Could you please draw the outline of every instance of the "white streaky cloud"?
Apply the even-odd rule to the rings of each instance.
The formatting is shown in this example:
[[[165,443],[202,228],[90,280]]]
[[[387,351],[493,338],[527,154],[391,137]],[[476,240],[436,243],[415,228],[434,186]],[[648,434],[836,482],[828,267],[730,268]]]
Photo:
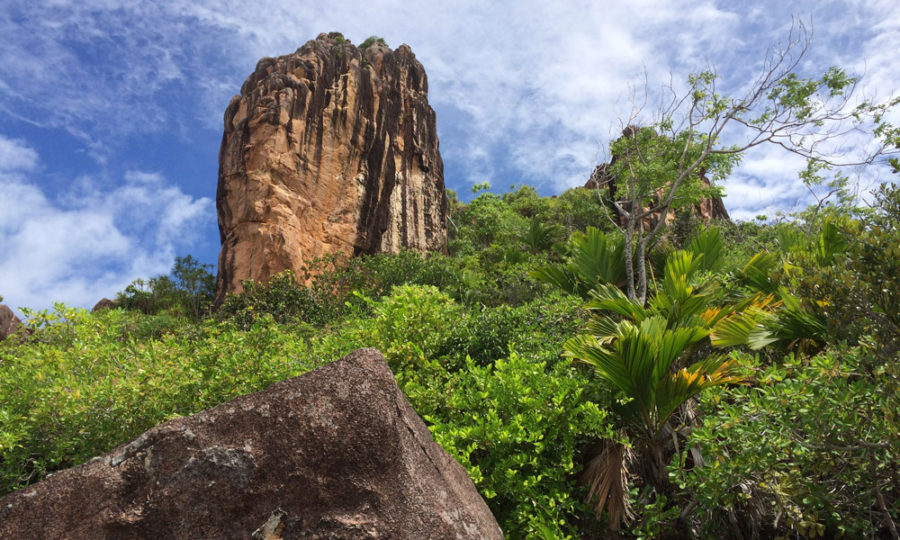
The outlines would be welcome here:
[[[48,309],[57,301],[88,308],[104,296],[111,297],[136,278],[164,274],[169,271],[176,255],[191,242],[197,223],[213,211],[211,199],[190,197],[157,173],[134,171],[127,173],[121,184],[106,190],[99,189],[88,176],[73,181],[74,191],[56,198],[51,197],[30,179],[28,171],[40,165],[35,152],[34,157],[19,164],[17,169],[0,171],[0,245],[4,250],[0,262],[0,292],[9,306]],[[18,140],[18,150],[34,151]]]
[[[33,170],[37,167],[39,158],[37,152],[32,149],[22,140],[8,138],[0,134],[0,173],[19,171],[29,171]]]
[[[799,210],[811,200],[811,194],[799,180],[798,172],[806,167],[806,162],[803,158],[774,145],[766,144],[754,148],[746,153],[741,164],[723,184],[725,191],[724,203],[733,219],[745,219],[739,216],[767,214],[776,208],[785,211]]]
[[[813,42],[801,67],[804,76],[818,75],[835,63],[867,76],[863,84],[890,94],[897,85],[895,53],[900,45],[900,9],[892,0],[853,1],[724,3],[711,0],[657,0],[590,2],[521,0],[513,3],[376,0],[363,3],[347,0],[324,3],[272,0],[247,3],[212,0],[173,0],[165,2],[61,1],[19,3],[0,13],[0,33],[13,38],[0,41],[0,112],[36,123],[65,129],[80,139],[99,165],[106,166],[134,134],[174,132],[190,138],[192,125],[211,133],[221,130],[222,111],[260,57],[287,54],[321,32],[338,31],[357,43],[373,34],[385,37],[391,46],[409,43],[429,75],[431,104],[437,109],[442,149],[448,168],[463,174],[450,185],[464,194],[466,185],[486,180],[502,186],[507,180],[490,177],[500,170],[551,193],[584,181],[598,158],[597,146],[605,147],[632,110],[632,88],[639,102],[644,81],[653,89],[669,82],[683,92],[688,73],[715,66],[722,76],[721,90],[734,94],[747,87],[762,65],[767,49],[786,37],[794,16],[812,20]],[[648,103],[643,118],[652,117],[657,103]]]

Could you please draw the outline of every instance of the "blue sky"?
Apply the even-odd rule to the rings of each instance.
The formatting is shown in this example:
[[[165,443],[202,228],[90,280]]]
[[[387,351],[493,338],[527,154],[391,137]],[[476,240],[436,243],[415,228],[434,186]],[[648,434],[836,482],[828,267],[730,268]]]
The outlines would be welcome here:
[[[678,88],[689,73],[714,65],[726,90],[738,91],[759,69],[768,48],[786,36],[794,16],[812,21],[813,41],[800,69],[809,76],[836,64],[863,78],[861,89],[868,96],[885,97],[898,93],[897,52],[900,48],[900,8],[895,1],[738,2],[645,0],[609,2],[519,0],[514,2],[373,0],[362,2],[164,0],[159,2],[96,0],[0,0],[0,209],[0,294],[11,307],[49,308],[55,300],[89,308],[102,297],[111,297],[134,279],[168,272],[176,255],[192,254],[203,262],[215,263],[219,247],[214,203],[223,111],[259,58],[290,53],[321,32],[339,31],[356,44],[371,35],[383,36],[392,47],[407,42],[428,71],[431,103],[436,111],[447,185],[466,197],[473,183],[489,181],[499,193],[513,184],[531,184],[547,196],[584,182],[629,111],[634,88],[673,81]],[[804,162],[775,148],[757,148],[725,184],[727,209],[740,220],[802,208],[812,199],[795,174]],[[865,185],[891,178],[884,167],[852,172]]]

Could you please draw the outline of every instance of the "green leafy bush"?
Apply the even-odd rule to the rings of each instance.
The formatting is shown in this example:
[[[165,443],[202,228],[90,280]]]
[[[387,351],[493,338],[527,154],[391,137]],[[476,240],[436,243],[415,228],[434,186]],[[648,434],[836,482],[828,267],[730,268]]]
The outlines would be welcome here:
[[[519,306],[502,305],[493,307],[473,307],[467,319],[454,326],[440,355],[462,359],[468,356],[477,364],[488,365],[497,359],[506,357],[511,350],[533,359],[554,360],[558,358],[562,343],[579,329],[586,319],[587,313],[581,310],[581,299],[555,292]]]
[[[420,359],[434,359],[446,341],[452,327],[462,321],[463,309],[448,295],[431,285],[401,285],[394,288],[390,295],[377,300],[365,299],[371,306],[373,315],[369,333],[371,344],[381,350],[395,372],[401,374],[408,370],[415,370]]]
[[[303,286],[289,270],[271,277],[265,285],[248,280],[243,283],[243,291],[239,294],[229,294],[219,312],[218,317],[234,322],[239,328],[248,329],[259,317],[269,315],[280,324],[293,324],[306,323],[316,325],[323,325],[339,317],[345,309],[336,292],[325,292],[322,287],[317,288]]]
[[[586,379],[566,363],[533,362],[513,353],[508,359],[500,359],[492,366],[479,366],[469,359],[465,369],[451,375],[433,378],[422,384],[407,384],[404,389],[415,407],[430,425],[436,441],[465,466],[508,538],[570,538],[578,535],[578,522],[586,513],[582,500],[584,493],[575,483],[578,467],[579,448],[586,441],[612,436],[604,411],[582,397],[588,384]]]
[[[170,315],[185,316],[197,321],[210,309],[215,292],[215,276],[210,272],[212,265],[202,264],[190,255],[183,257],[177,257],[170,274],[155,277],[148,280],[138,279],[129,284],[126,289],[118,294],[115,302],[117,306],[150,314],[169,313]]]
[[[428,256],[414,251],[404,251],[397,254],[384,253],[347,259],[338,253],[312,260],[305,267],[302,275],[296,276],[288,270],[270,278],[266,284],[249,281],[243,283],[244,292],[228,295],[218,314],[219,318],[231,320],[242,328],[248,328],[255,318],[265,314],[271,314],[277,322],[284,324],[304,323],[320,327],[366,307],[361,297],[377,298],[390,292],[395,285],[411,284],[432,285],[455,293],[462,289],[458,261],[438,254]]]
[[[373,35],[364,40],[359,46],[360,49],[365,49],[376,43],[387,46],[387,44],[384,38]]]
[[[870,351],[865,347],[831,350],[810,359],[789,356],[783,363],[760,370],[753,386],[714,389],[701,395],[700,405],[704,415],[703,424],[694,428],[679,462],[670,465],[670,475],[699,507],[692,520],[702,534],[753,537],[888,537],[887,516],[900,520],[900,480],[896,473],[900,457],[900,376],[896,362],[873,370],[868,369]],[[690,449],[698,449],[703,459],[697,462]],[[680,466],[693,460],[692,469]]]
[[[246,333],[208,321],[200,326],[157,335],[153,332],[138,339],[128,327],[142,325],[153,318],[119,309],[103,310],[95,314],[58,305],[55,312],[42,314],[46,324],[30,321],[34,333],[25,341],[0,343],[0,495],[42,479],[47,473],[81,463],[137,436],[142,432],[174,416],[192,414],[242,394],[249,393],[317,366],[310,358],[306,343],[289,329],[278,325],[269,317],[258,319]]]

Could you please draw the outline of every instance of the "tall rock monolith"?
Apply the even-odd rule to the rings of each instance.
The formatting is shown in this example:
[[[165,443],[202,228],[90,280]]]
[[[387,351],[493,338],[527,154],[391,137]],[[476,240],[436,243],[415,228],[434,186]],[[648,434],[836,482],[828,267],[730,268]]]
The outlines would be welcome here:
[[[380,39],[356,47],[337,33],[319,35],[290,55],[261,59],[225,112],[217,195],[218,221],[222,246],[219,258],[217,301],[221,302],[227,292],[240,292],[242,280],[264,281],[285,269],[298,273],[313,258],[340,252],[347,256],[404,250],[442,250],[446,243],[446,207],[442,160],[439,152],[435,115],[427,100],[428,84],[424,68],[406,44],[393,50]]]

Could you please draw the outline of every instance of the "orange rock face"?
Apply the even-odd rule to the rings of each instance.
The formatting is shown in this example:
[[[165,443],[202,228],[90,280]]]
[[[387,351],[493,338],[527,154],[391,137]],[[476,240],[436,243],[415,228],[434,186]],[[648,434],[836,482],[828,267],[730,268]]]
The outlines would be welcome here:
[[[427,102],[427,74],[408,46],[402,45],[395,50],[377,42],[361,50],[335,33],[321,35],[288,56],[262,59],[226,109],[224,134],[220,151],[217,208],[222,247],[219,258],[217,302],[229,292],[240,292],[242,280],[264,281],[284,269],[299,273],[307,261],[319,256],[340,252],[345,256],[405,250],[442,250],[446,243],[446,201],[434,112]]]

